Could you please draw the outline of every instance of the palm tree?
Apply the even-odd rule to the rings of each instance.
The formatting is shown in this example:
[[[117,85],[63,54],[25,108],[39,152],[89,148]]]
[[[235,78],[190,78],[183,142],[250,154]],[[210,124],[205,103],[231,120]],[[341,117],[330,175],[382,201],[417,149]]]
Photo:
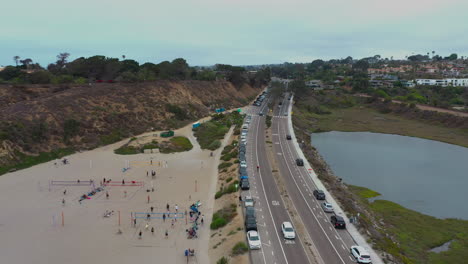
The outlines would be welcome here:
[[[126,56],[124,55],[122,55],[123,60],[125,60]]]
[[[18,64],[20,57],[16,55],[16,56],[13,57],[14,60],[16,64],[17,67],[18,65]]]

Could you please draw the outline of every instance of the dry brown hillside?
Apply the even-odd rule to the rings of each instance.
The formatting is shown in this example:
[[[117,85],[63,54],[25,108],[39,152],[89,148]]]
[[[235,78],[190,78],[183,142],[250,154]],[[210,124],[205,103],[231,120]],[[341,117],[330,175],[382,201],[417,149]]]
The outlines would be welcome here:
[[[253,87],[246,85],[235,87],[230,82],[220,81],[215,82],[201,81],[158,81],[149,83],[127,84],[120,83],[110,84],[72,85],[65,86],[55,85],[36,86],[32,85],[19,86],[5,85],[0,86],[0,166],[17,161],[18,151],[28,154],[35,154],[62,148],[87,149],[117,141],[122,138],[142,133],[152,129],[159,130],[179,127],[208,114],[216,107],[232,108],[244,105],[260,91],[261,87]]]

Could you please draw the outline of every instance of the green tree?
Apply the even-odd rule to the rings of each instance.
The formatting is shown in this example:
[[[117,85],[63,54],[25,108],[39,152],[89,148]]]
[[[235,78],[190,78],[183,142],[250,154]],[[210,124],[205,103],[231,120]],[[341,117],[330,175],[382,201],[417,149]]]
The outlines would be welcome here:
[[[16,55],[16,56],[13,57],[13,59],[15,62],[16,66],[18,66],[18,64],[20,57]]]

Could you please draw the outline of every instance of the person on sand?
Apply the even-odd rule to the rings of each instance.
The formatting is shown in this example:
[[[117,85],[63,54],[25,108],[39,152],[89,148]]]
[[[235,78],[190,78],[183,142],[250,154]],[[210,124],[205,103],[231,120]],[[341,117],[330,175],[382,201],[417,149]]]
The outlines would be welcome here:
[[[125,180],[123,178],[122,182],[122,185],[125,185]]]
[[[147,214],[147,220],[150,220],[151,216],[150,214]]]
[[[149,171],[146,172],[147,178],[149,175]]]
[[[203,227],[204,220],[202,216],[201,220],[201,224]]]
[[[65,199],[62,199],[62,205],[65,205]]]
[[[165,223],[166,217],[166,216],[163,212],[163,220]]]
[[[174,219],[172,219],[171,222],[171,228],[174,228]]]
[[[127,196],[127,192],[128,191],[124,190],[124,195],[125,199]]]
[[[166,206],[167,210],[168,212],[170,207],[169,205],[168,202]]]
[[[152,207],[154,206],[150,207],[151,213],[153,213],[154,207]]]
[[[142,231],[140,229],[139,235],[139,239],[143,238],[142,237]]]
[[[176,203],[175,207],[175,211],[178,212],[178,205]]]
[[[109,199],[109,194],[110,193],[106,192],[106,199]]]
[[[133,221],[134,226],[136,227],[136,218],[134,218]]]
[[[152,235],[154,235],[154,227],[152,227],[151,230]]]
[[[165,237],[167,240],[168,236],[168,230],[166,230],[165,233]]]
[[[63,193],[65,196],[67,191],[67,190],[65,189]]]

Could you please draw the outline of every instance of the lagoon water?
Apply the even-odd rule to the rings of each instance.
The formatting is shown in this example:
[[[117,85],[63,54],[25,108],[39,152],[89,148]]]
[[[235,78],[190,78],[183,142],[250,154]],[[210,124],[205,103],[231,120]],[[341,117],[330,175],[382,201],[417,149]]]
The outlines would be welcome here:
[[[468,148],[440,142],[412,137],[364,132],[328,132],[311,134],[312,143],[331,167],[337,177],[341,177],[347,183],[372,189],[382,194],[379,198],[392,201],[413,210],[440,218],[455,218],[468,219]]]

